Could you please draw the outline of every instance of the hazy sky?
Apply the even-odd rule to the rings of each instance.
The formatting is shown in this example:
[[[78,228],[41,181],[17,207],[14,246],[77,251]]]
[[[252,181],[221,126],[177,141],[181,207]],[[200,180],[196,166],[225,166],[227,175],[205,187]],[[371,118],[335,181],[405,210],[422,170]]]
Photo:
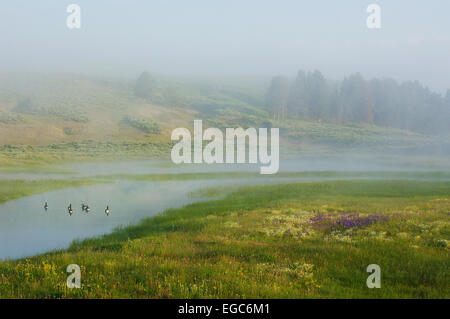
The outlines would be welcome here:
[[[284,74],[294,76],[298,69],[319,69],[328,77],[336,79],[358,71],[368,78],[389,76],[399,80],[416,79],[441,92],[450,87],[450,0],[421,1],[407,0],[368,1],[356,0],[329,1],[269,0],[100,0],[0,0],[0,70],[13,70],[126,73],[131,75],[146,69],[152,72],[171,75],[270,75]],[[366,8],[371,2],[381,5],[381,30],[366,28]],[[66,25],[67,7],[71,2],[81,6],[81,29],[68,29]]]

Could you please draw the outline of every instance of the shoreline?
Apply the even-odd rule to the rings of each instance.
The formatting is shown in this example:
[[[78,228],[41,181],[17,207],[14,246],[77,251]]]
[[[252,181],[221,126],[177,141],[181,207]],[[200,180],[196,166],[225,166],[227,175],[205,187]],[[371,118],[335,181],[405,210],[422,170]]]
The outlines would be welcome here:
[[[362,240],[367,232],[365,227],[350,237],[355,243],[342,241],[337,237],[327,244],[331,250],[327,249],[328,259],[316,259],[314,251],[326,249],[322,233],[318,231],[318,237],[288,238],[282,235],[271,235],[273,231],[284,231],[275,224],[265,224],[267,218],[295,218],[312,214],[319,209],[333,215],[336,208],[368,214],[375,208],[382,205],[384,213],[390,216],[386,225],[378,223],[367,227],[377,233],[386,227],[393,229],[402,227],[406,233],[413,232],[395,213],[400,212],[411,220],[429,224],[429,218],[449,218],[442,215],[449,203],[438,199],[449,197],[450,182],[378,181],[345,181],[293,183],[264,186],[254,186],[242,187],[223,198],[193,203],[178,209],[170,209],[128,227],[120,227],[110,234],[73,242],[68,249],[51,252],[28,258],[0,262],[0,273],[15,274],[5,280],[18,289],[14,280],[21,280],[20,291],[30,298],[58,296],[64,298],[112,298],[124,296],[145,297],[207,297],[212,298],[237,297],[238,290],[225,282],[248,289],[247,297],[301,298],[302,294],[306,297],[326,298],[331,289],[329,276],[333,277],[336,272],[355,273],[357,264],[349,264],[349,269],[339,269],[341,255],[357,261],[362,251],[367,251],[369,260],[374,258],[380,261],[391,258],[399,265],[405,264],[408,259],[405,254],[415,254],[415,258],[409,276],[387,276],[386,280],[389,284],[403,288],[387,289],[383,292],[357,288],[353,294],[349,294],[349,287],[344,284],[339,294],[330,296],[339,298],[354,297],[415,297],[414,288],[406,282],[433,267],[433,277],[443,275],[447,250],[439,246],[429,248],[423,239],[415,243],[420,248],[410,248],[411,242],[392,234],[394,241],[374,238],[369,241]],[[290,260],[314,265],[313,282],[299,278],[294,286],[288,284],[292,279],[288,273],[278,273],[280,281],[288,280],[282,291],[278,291],[280,282],[270,283],[272,269],[269,263],[262,277],[253,271],[265,260],[278,259],[284,255]],[[83,269],[93,273],[83,279],[85,289],[75,290],[54,286],[65,278],[63,265],[74,261],[81,264]],[[189,288],[184,295],[175,285],[168,296],[164,292],[172,277],[154,277],[160,271],[177,274],[174,280],[196,284],[205,279],[207,287],[201,288],[199,296]],[[448,296],[435,281],[428,283],[424,298],[439,298],[438,290]],[[430,217],[423,217],[407,209],[427,202]],[[244,269],[243,283],[237,284],[238,275],[222,273],[226,268],[233,269],[239,265]],[[150,289],[141,291],[135,286],[127,283],[134,278],[134,274],[141,274],[144,285]],[[36,274],[26,280],[12,269],[26,267]],[[99,290],[91,285],[105,274],[112,277],[102,284]],[[46,278],[46,286],[37,290],[33,287],[34,280]],[[7,285],[0,285],[3,297],[13,296]],[[166,283],[160,288],[152,284],[158,278]],[[45,275],[43,263],[51,266],[52,272]],[[251,282],[259,287],[259,293],[246,286]],[[185,257],[191,266],[187,268],[180,263]],[[217,272],[215,279],[207,279],[210,271]],[[114,282],[121,282],[121,289],[111,287]],[[258,230],[261,226],[269,232],[265,235]],[[329,265],[326,272],[322,267],[325,260]],[[141,264],[144,260],[151,262],[152,266]],[[390,277],[400,279],[398,283],[390,281]],[[230,266],[226,260],[235,260]],[[392,269],[393,275],[401,271]],[[201,278],[193,279],[194,273]],[[279,257],[277,251],[284,253]],[[327,208],[321,205],[325,201]],[[129,274],[124,275],[125,268]],[[352,198],[358,201],[347,201]]]

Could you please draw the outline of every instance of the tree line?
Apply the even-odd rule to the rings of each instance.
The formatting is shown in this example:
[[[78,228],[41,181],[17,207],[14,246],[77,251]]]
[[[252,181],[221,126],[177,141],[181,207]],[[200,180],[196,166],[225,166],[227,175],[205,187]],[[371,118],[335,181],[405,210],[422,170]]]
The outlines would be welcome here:
[[[391,78],[366,80],[359,73],[351,75],[340,81],[329,81],[318,71],[307,72],[299,71],[296,78],[292,81],[284,76],[273,77],[266,94],[266,105],[273,119],[284,120],[289,117],[308,120],[315,120],[340,123],[347,122],[367,123],[410,130],[425,133],[450,132],[450,88],[444,96],[430,90],[417,81],[410,81],[399,83]]]

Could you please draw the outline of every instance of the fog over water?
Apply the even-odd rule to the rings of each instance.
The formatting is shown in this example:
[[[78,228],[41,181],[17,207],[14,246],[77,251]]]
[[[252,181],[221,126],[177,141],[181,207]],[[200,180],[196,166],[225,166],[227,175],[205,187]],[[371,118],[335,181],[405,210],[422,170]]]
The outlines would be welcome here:
[[[362,172],[361,176],[350,175],[328,176],[277,176],[257,175],[249,177],[229,176],[213,179],[162,181],[141,181],[117,180],[110,183],[64,189],[42,193],[0,203],[0,259],[17,258],[33,255],[51,250],[67,248],[73,240],[91,237],[109,233],[117,227],[137,223],[144,218],[153,216],[169,208],[174,208],[207,198],[191,196],[192,192],[210,187],[226,187],[221,193],[225,195],[229,191],[243,185],[264,185],[284,183],[357,179],[398,179],[395,175],[390,176],[389,172],[367,175]],[[192,165],[173,167],[164,162],[144,161],[131,162],[101,163],[84,163],[65,166],[78,173],[74,176],[80,177],[113,174],[144,174],[202,172],[258,171],[258,167],[245,165]],[[305,160],[291,160],[282,165],[285,171],[304,171],[304,165],[310,165],[310,169],[319,170],[341,169],[354,171],[387,169],[388,167],[374,164],[369,165],[346,163],[319,162],[313,164]],[[43,178],[68,178],[67,174],[20,173],[16,175],[3,174],[0,178],[38,179]],[[426,175],[419,177],[412,172],[412,176],[402,175],[402,179],[435,179],[437,175]],[[81,203],[88,204],[91,209],[89,213],[82,211]],[[71,203],[75,213],[70,215],[67,208]],[[111,213],[108,217],[104,211],[108,204]],[[437,179],[448,181],[448,174]],[[49,204],[48,210],[44,210],[44,202]]]
[[[159,157],[169,152],[170,133],[175,127],[191,125],[196,118],[216,127],[276,127],[280,129],[280,175],[225,174],[190,180],[134,181],[125,177],[110,177],[107,183],[42,193],[0,203],[0,259],[17,258],[68,247],[73,240],[101,235],[172,208],[206,198],[191,198],[191,192],[208,187],[347,179],[411,179],[448,180],[450,170],[450,42],[450,4],[449,0],[421,1],[417,0],[377,1],[381,8],[381,29],[369,29],[366,24],[368,2],[359,1],[291,0],[166,1],[110,0],[31,1],[2,0],[0,9],[0,180],[82,179],[119,174],[162,174],[228,172],[259,172],[262,164],[174,164],[169,161],[147,160],[75,162],[95,158],[111,159]],[[81,29],[69,29],[66,24],[67,5],[77,3],[81,9]],[[288,174],[292,172],[319,172],[338,171],[330,174]],[[88,203],[92,209],[91,213],[81,212],[81,203]],[[61,163],[67,159],[74,162],[34,167],[27,164]],[[73,204],[75,214],[69,215],[66,208]],[[106,216],[104,210],[108,204],[112,215]],[[50,205],[47,211],[43,209],[45,201]]]
[[[150,160],[138,160],[134,161],[96,162],[90,162],[58,165],[54,167],[64,169],[67,173],[50,173],[37,171],[31,172],[0,172],[0,179],[17,180],[64,179],[75,177],[84,177],[105,176],[117,174],[129,174],[133,175],[148,174],[206,173],[223,172],[250,172],[259,173],[261,164],[174,164],[168,161]],[[421,160],[415,159],[411,161],[388,158],[380,158],[367,156],[363,157],[359,154],[350,154],[339,157],[322,156],[321,158],[316,156],[307,156],[295,158],[281,158],[279,172],[321,172],[326,171],[355,172],[396,171],[400,172],[435,171],[450,171],[450,164],[447,158],[435,158],[431,159],[426,157]]]

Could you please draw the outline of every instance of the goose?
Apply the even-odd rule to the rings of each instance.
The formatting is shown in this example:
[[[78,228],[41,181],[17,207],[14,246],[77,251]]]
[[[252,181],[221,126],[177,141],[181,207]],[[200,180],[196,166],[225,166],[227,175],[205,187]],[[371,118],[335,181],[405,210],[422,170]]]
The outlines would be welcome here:
[[[72,206],[73,205],[69,204],[68,209],[69,214],[72,214],[73,212]]]
[[[88,212],[90,211],[90,208],[87,204],[85,207],[85,211]]]
[[[87,206],[87,204],[86,206],[83,202],[81,206],[81,207],[83,211],[86,210]]]
[[[106,209],[105,208],[105,212],[108,216],[110,214],[110,210],[108,205]]]
[[[47,210],[48,208],[48,204],[49,203],[45,202],[44,209]]]

